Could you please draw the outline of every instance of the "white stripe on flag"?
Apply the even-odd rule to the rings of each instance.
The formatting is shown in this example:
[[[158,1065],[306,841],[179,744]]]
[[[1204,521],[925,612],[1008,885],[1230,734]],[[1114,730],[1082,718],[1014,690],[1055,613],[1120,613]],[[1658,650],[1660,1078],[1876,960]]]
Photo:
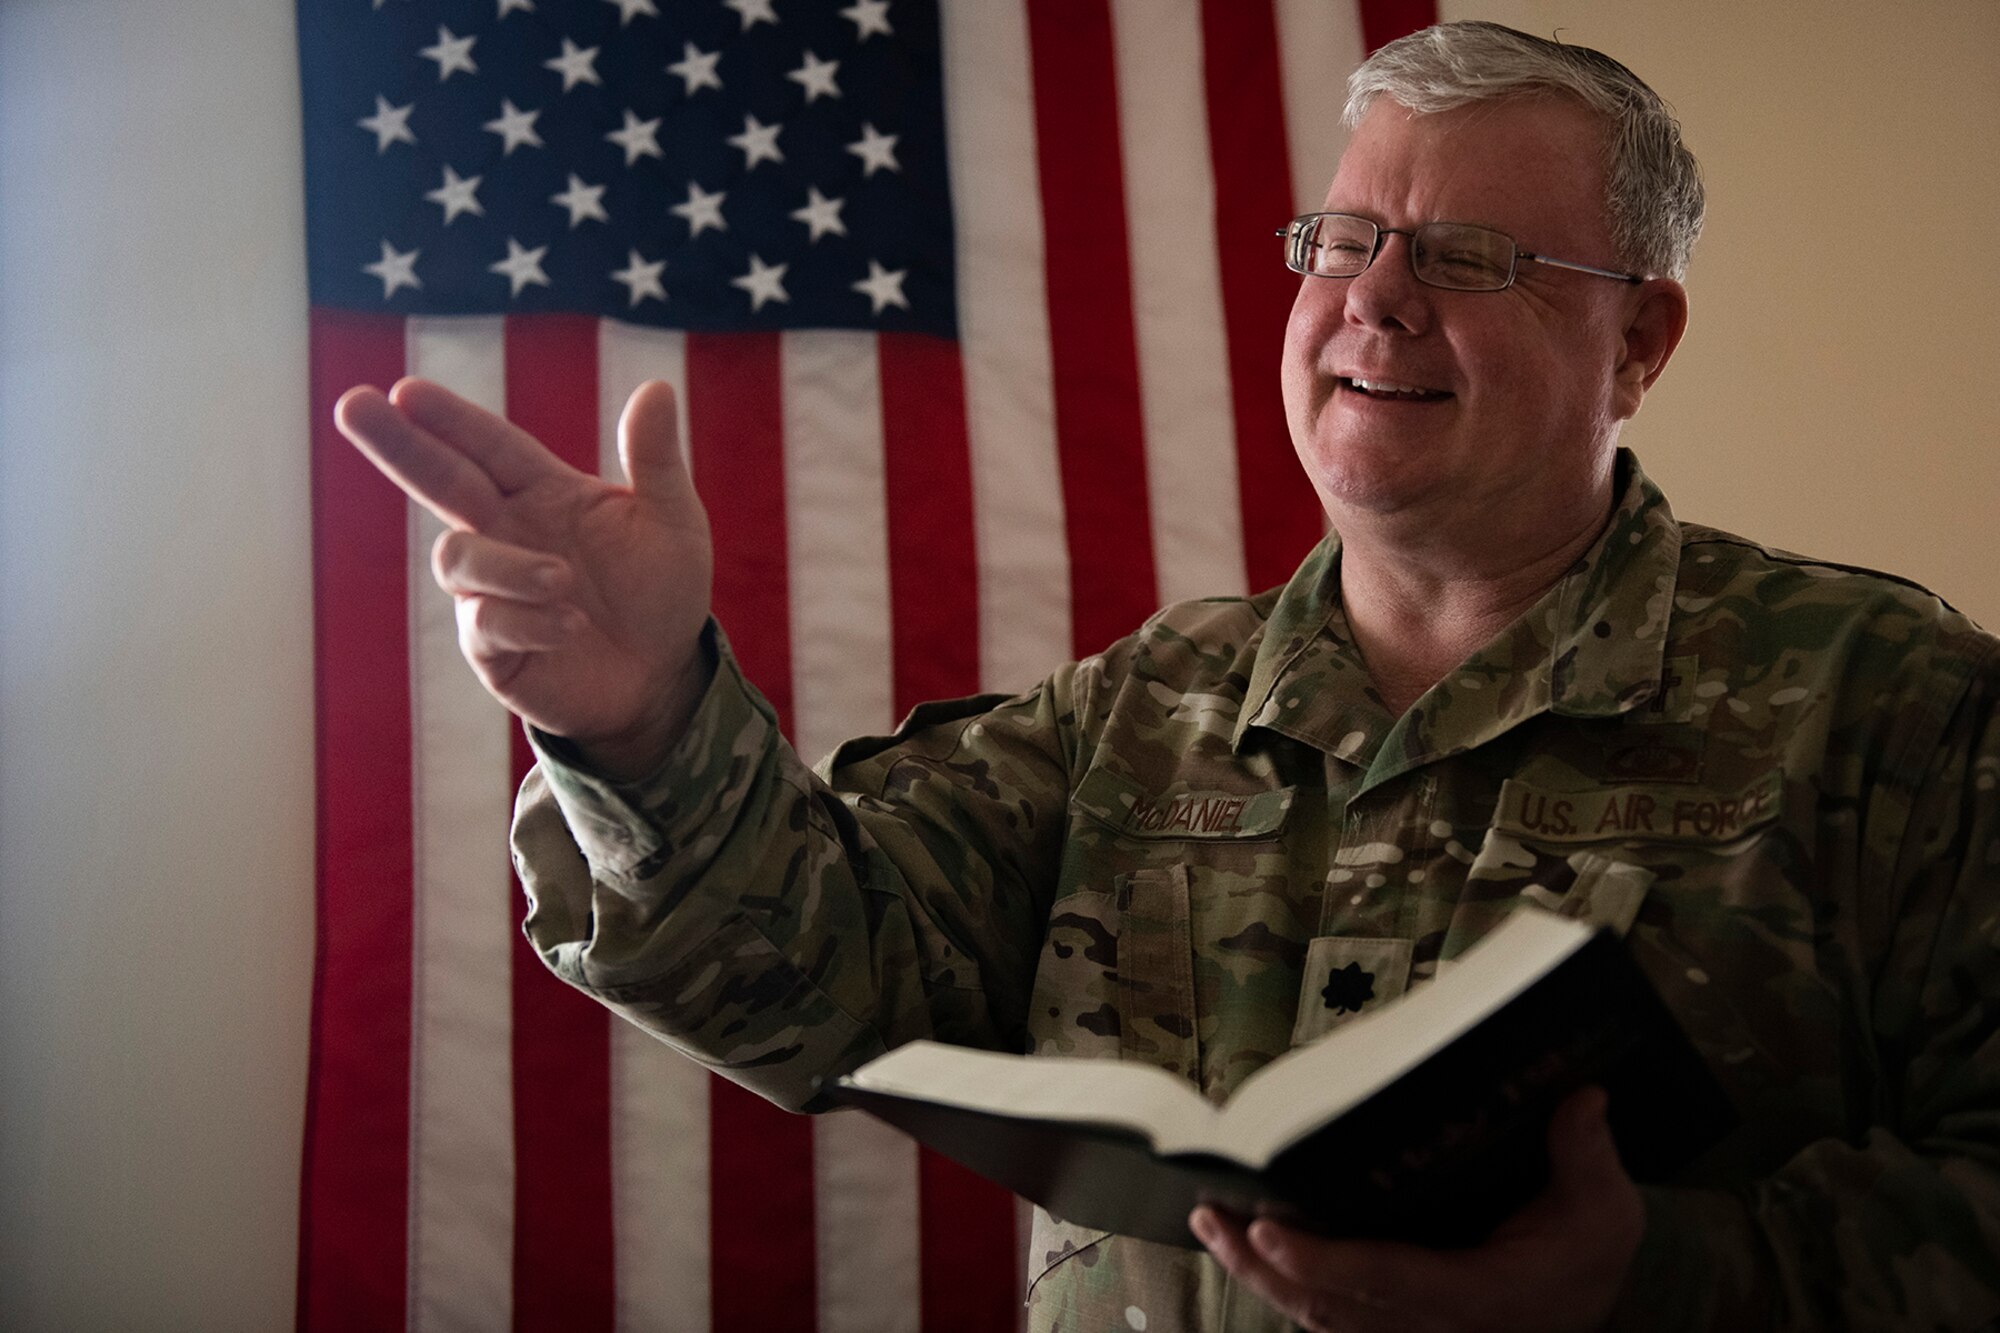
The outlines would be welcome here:
[[[710,1325],[709,1168],[709,1072],[628,1022],[612,1025],[611,1092],[616,1327],[619,1333],[708,1333]]]
[[[801,757],[814,764],[849,736],[885,733],[892,725],[887,506],[884,473],[882,406],[876,335],[863,330],[786,333],[780,341],[793,684],[793,742]]]
[[[1039,181],[1025,11],[1020,0],[945,0],[941,7],[946,109],[959,271],[958,299],[979,570],[981,689],[1026,689],[1072,656],[1067,545],[1056,448]]]
[[[629,1023],[613,1024],[611,1062],[613,1232],[616,1270],[616,1326],[621,1333],[706,1333],[710,1326],[709,1169],[709,1073]],[[601,474],[615,480],[624,480],[616,449],[617,420],[627,398],[640,384],[656,378],[673,385],[679,407],[682,451],[687,453],[685,335],[678,331],[606,321],[599,323],[598,362]]]
[[[1157,584],[1162,603],[1247,591],[1220,267],[1217,250],[1199,5],[1159,5],[1146,0],[1115,0],[1112,9],[1140,379]]]
[[[1276,12],[1288,146],[1296,214],[1319,210],[1348,136],[1340,120],[1346,93],[1346,76],[1364,57],[1359,3],[1334,4],[1321,0],[1277,0]],[[1277,262],[1278,242],[1272,238],[1273,262]],[[1283,219],[1272,221],[1274,232]]]
[[[836,1111],[816,1117],[813,1123],[819,1333],[916,1333],[922,1316],[917,1152],[914,1142],[895,1129],[855,1111]]]
[[[470,672],[458,651],[453,604],[430,576],[430,550],[443,524],[412,502],[409,557],[415,889],[411,1096],[409,1327],[420,1331],[506,1327],[511,1320],[513,1217],[510,952],[517,913],[504,840],[511,805],[510,732],[513,721]],[[409,373],[433,379],[492,411],[504,410],[503,325],[498,317],[414,319],[408,322],[405,359]]]
[[[892,725],[887,517],[880,376],[876,337],[868,332],[788,333],[781,338],[795,745],[813,763],[849,736],[885,733]],[[860,1333],[917,1327],[920,1305],[917,1183],[914,1147],[907,1138],[859,1115],[835,1114],[814,1121],[815,1247],[820,1333]]]

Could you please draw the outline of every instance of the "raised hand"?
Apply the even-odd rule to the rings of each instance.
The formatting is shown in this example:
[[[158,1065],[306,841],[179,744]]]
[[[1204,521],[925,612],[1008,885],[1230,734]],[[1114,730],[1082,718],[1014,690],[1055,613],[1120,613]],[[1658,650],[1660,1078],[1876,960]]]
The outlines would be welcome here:
[[[578,743],[590,761],[616,776],[637,776],[657,765],[685,725],[709,673],[698,640],[709,609],[712,551],[707,519],[680,457],[673,390],[657,380],[641,386],[628,401],[619,425],[619,451],[631,486],[616,486],[567,466],[528,434],[433,383],[406,378],[385,395],[371,387],[352,388],[335,406],[339,428],[389,478],[448,525],[432,552],[435,577],[455,599],[461,650],[489,692],[534,726]]]

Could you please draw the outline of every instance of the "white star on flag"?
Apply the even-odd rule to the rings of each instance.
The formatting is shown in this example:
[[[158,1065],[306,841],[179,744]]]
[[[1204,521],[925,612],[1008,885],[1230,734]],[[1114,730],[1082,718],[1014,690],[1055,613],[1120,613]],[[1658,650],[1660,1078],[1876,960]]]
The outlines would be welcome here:
[[[702,53],[693,42],[685,42],[683,60],[665,66],[667,71],[681,78],[685,84],[685,95],[692,96],[694,92],[706,86],[720,91],[723,87],[717,69],[721,51]]]
[[[406,253],[396,251],[384,238],[381,243],[381,258],[377,261],[363,266],[363,271],[380,279],[384,285],[383,297],[387,301],[402,285],[421,290],[422,283],[414,273],[414,264],[421,251],[414,249]]]
[[[689,181],[689,197],[684,203],[672,206],[668,210],[686,220],[690,227],[690,239],[711,228],[721,232],[728,229],[720,209],[727,192],[706,193],[697,182]]]
[[[484,123],[484,128],[503,137],[503,156],[510,155],[515,148],[524,144],[536,147],[545,146],[534,125],[541,110],[524,111],[514,106],[510,99],[503,99],[501,114],[498,118]]]
[[[615,5],[620,11],[620,27],[624,27],[635,16],[642,16],[658,17],[658,11],[653,0],[605,0],[606,3]]]
[[[602,185],[588,185],[574,173],[569,173],[567,190],[551,196],[550,202],[563,207],[570,211],[569,226],[573,229],[587,218],[608,223],[609,219],[601,201],[607,187]]]
[[[855,4],[839,11],[842,16],[856,24],[856,42],[865,41],[870,34],[894,35],[886,17],[889,0],[858,0]]]
[[[475,196],[484,176],[461,178],[450,165],[443,167],[443,183],[438,189],[425,193],[425,198],[441,205],[444,210],[444,222],[447,226],[462,213],[468,212],[476,216],[484,216],[484,209]]]
[[[567,94],[579,81],[601,86],[601,80],[594,67],[594,62],[601,48],[578,48],[567,36],[562,41],[562,54],[544,62],[544,67],[560,73],[563,78],[563,91]]]
[[[777,25],[778,19],[772,7],[772,0],[724,0],[725,7],[738,13],[742,21],[742,30],[746,31],[757,22],[764,21]]]
[[[811,104],[822,95],[837,99],[841,96],[834,77],[839,67],[839,61],[822,61],[810,49],[803,54],[803,62],[799,68],[788,73],[787,78],[800,84],[805,92],[807,105]]]
[[[439,67],[439,81],[443,83],[452,73],[462,70],[470,74],[477,74],[477,67],[469,54],[477,36],[458,38],[446,27],[440,24],[437,44],[420,50],[419,54],[436,62]]]
[[[634,112],[628,109],[624,113],[625,123],[622,129],[606,133],[605,139],[621,146],[625,152],[627,167],[633,166],[643,156],[664,157],[656,138],[662,118],[640,121]]]
[[[549,248],[545,246],[528,249],[521,247],[512,236],[507,240],[508,254],[506,258],[490,266],[488,271],[508,277],[511,283],[511,296],[517,297],[527,285],[550,286],[549,280],[541,267],[541,261]]]
[[[417,141],[407,122],[414,108],[414,102],[398,107],[391,106],[379,93],[376,97],[376,109],[374,115],[360,119],[356,124],[373,132],[378,139],[378,154],[386,151],[392,142],[406,142],[414,145]]]
[[[503,19],[511,12],[517,9],[526,12],[534,12],[534,5],[533,0],[498,0],[497,13],[496,19]]]
[[[901,285],[907,275],[908,269],[891,271],[885,270],[873,259],[869,260],[869,276],[852,284],[852,289],[869,297],[875,315],[880,315],[887,306],[892,304],[907,310],[910,306]]]
[[[808,201],[806,205],[790,213],[790,217],[809,227],[809,241],[815,242],[826,234],[847,235],[847,229],[839,214],[845,199],[824,197],[816,187],[808,187]]]
[[[730,280],[731,284],[745,290],[751,296],[753,312],[761,309],[767,301],[787,302],[789,298],[783,287],[783,280],[789,264],[767,265],[754,252],[750,257],[750,269],[746,274]]]
[[[744,129],[740,134],[728,137],[726,142],[739,148],[745,154],[745,171],[752,170],[761,161],[784,162],[783,152],[776,147],[776,139],[782,128],[782,124],[764,125],[753,115],[746,115]]]
[[[879,168],[899,172],[900,166],[895,157],[895,147],[900,136],[880,134],[871,123],[863,123],[863,138],[846,146],[848,151],[860,157],[864,164],[864,178],[871,177]]]
[[[667,298],[660,276],[667,261],[645,261],[635,248],[628,251],[628,267],[613,272],[610,277],[628,288],[630,306],[635,307],[644,299],[653,298],[664,302]]]

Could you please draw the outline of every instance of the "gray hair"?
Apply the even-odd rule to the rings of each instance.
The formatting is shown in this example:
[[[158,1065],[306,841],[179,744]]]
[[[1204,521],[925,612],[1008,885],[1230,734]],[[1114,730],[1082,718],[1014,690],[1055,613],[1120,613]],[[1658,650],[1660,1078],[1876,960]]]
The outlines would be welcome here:
[[[1625,66],[1596,50],[1538,38],[1492,22],[1466,21],[1435,25],[1382,46],[1351,74],[1344,122],[1353,129],[1380,94],[1417,113],[1431,114],[1486,100],[1548,92],[1573,98],[1602,119],[1606,127],[1606,219],[1622,262],[1651,274],[1683,279],[1705,215],[1704,193],[1698,165],[1681,140],[1679,123],[1667,103]]]

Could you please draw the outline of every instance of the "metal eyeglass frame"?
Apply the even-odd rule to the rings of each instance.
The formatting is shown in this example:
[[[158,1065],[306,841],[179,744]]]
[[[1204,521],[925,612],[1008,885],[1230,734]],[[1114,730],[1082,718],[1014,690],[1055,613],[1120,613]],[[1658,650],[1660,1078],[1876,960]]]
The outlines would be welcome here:
[[[1285,267],[1303,276],[1332,279],[1350,279],[1366,272],[1380,255],[1389,235],[1403,235],[1412,241],[1409,257],[1411,273],[1417,281],[1441,290],[1480,292],[1502,291],[1513,285],[1518,272],[1518,262],[1524,259],[1546,265],[1603,277],[1634,285],[1644,282],[1642,276],[1555,258],[1522,250],[1513,238],[1498,230],[1473,224],[1438,222],[1425,223],[1414,229],[1386,228],[1361,215],[1335,212],[1317,212],[1298,216],[1274,234],[1287,240]],[[1418,233],[1429,227],[1439,225],[1462,227],[1506,239],[1514,255],[1504,281],[1493,287],[1463,287],[1431,281],[1418,272],[1415,242]],[[1375,230],[1369,261],[1353,274],[1321,274],[1294,262],[1294,253],[1301,248],[1292,239],[1306,224],[1325,218],[1340,218],[1365,224]]]

